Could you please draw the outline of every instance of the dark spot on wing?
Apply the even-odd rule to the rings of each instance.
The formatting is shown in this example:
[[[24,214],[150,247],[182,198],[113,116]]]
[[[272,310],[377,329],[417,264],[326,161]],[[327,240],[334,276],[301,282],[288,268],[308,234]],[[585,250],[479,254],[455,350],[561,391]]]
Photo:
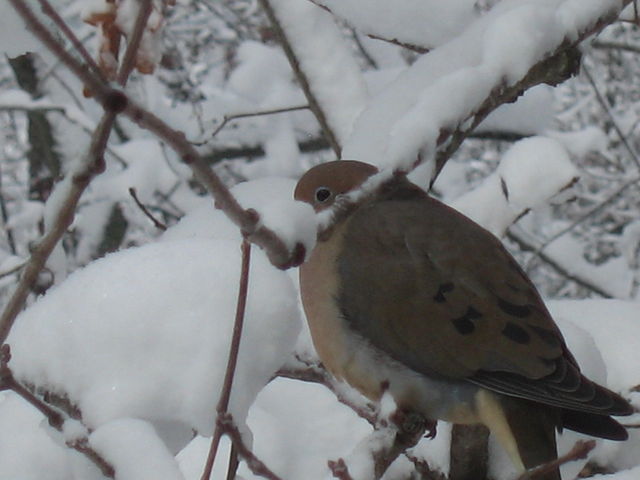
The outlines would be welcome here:
[[[530,336],[528,332],[524,329],[516,324],[508,321],[502,331],[503,335],[513,341],[520,344],[527,344],[530,340]]]
[[[498,305],[501,310],[506,313],[512,316],[520,318],[525,318],[531,314],[531,307],[527,305],[518,305],[507,301],[497,296]]]
[[[556,347],[560,345],[560,341],[556,333],[546,328],[533,325],[528,325],[538,336],[543,342],[552,347]]]
[[[473,320],[481,317],[482,315],[476,310],[471,306],[469,306],[467,312],[462,316],[458,318],[451,320],[454,326],[458,332],[462,335],[467,335],[472,333],[475,329],[475,325]]]
[[[449,282],[441,284],[440,283],[437,293],[434,295],[433,300],[438,303],[442,303],[446,301],[446,299],[445,294],[452,291],[454,287],[453,283]]]

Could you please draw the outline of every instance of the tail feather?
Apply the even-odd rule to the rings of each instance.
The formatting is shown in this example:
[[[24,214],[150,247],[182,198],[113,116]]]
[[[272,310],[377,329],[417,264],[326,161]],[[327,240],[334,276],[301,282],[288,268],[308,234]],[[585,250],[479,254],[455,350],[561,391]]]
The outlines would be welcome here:
[[[606,415],[599,415],[588,413],[569,410],[561,410],[561,424],[564,428],[585,434],[611,440],[623,441],[628,438],[628,434],[625,428],[614,419]]]
[[[513,434],[522,463],[527,470],[557,459],[557,449],[555,431],[560,422],[559,413],[557,409],[524,400],[512,398],[505,398],[502,402],[506,418]],[[535,477],[540,480],[561,480],[559,470],[556,468],[549,472]]]

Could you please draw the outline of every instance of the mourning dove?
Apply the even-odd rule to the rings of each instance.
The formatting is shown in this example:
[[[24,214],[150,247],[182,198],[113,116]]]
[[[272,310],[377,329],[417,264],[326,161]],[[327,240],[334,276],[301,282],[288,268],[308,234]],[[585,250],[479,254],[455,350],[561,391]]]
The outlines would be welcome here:
[[[428,418],[463,424],[486,424],[520,471],[557,458],[555,430],[564,428],[603,438],[625,441],[628,432],[609,415],[631,415],[633,407],[621,396],[585,378],[534,285],[497,238],[470,219],[427,194],[398,173],[353,207],[342,213],[328,235],[321,239],[300,269],[301,296],[315,348],[327,370],[375,401],[387,390],[401,409],[420,413]],[[342,160],[319,165],[306,172],[297,184],[294,198],[311,204],[317,213],[331,207],[342,194],[355,190],[378,169],[362,162]],[[561,474],[556,470],[540,478],[558,480]]]

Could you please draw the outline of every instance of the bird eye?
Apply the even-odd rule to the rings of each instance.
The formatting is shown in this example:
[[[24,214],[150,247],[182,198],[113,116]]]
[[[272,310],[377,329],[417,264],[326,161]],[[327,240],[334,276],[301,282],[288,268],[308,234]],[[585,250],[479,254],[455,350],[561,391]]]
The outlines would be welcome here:
[[[315,197],[316,201],[321,203],[325,202],[328,198],[330,198],[332,193],[331,190],[326,187],[320,187],[316,189],[315,193]]]

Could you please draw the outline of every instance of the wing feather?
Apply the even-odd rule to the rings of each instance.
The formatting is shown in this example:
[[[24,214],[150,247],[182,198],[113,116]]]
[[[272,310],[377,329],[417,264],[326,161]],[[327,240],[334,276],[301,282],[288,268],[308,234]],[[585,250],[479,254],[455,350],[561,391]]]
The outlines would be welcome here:
[[[591,382],[583,376],[537,291],[512,257],[494,236],[459,213],[425,194],[416,187],[408,192],[406,183],[400,194],[391,189],[353,214],[346,229],[344,245],[337,261],[342,283],[338,300],[342,314],[352,329],[390,356],[425,375],[466,380],[494,391],[559,407],[601,414],[628,414],[628,404],[622,398]]]

